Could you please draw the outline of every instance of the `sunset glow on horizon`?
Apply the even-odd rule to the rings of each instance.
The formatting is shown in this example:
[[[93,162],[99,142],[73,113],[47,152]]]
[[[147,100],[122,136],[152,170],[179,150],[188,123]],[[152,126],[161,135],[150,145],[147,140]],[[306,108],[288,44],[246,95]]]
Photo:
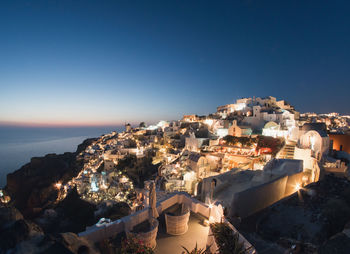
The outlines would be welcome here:
[[[48,123],[44,122],[45,123],[35,122],[12,122],[0,121],[0,126],[4,126],[23,127],[46,127],[50,128],[51,127],[55,128],[72,127],[106,127],[110,126],[112,127],[114,126],[118,127],[120,126],[124,126],[125,123],[96,123],[78,122],[74,123],[70,122],[64,123],[66,122],[52,122]],[[135,123],[131,122],[130,124],[132,125],[136,125],[139,123]]]

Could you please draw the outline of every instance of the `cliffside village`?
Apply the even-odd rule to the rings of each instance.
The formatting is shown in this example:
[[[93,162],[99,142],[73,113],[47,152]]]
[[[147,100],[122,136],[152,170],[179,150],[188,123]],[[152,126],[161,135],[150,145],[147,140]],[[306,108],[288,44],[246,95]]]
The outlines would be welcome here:
[[[143,123],[134,129],[128,123],[124,132],[120,133],[113,132],[102,136],[78,156],[84,162],[84,166],[79,175],[66,185],[57,182],[57,188],[67,191],[76,185],[83,199],[96,203],[108,200],[127,202],[134,212],[148,204],[144,189],[136,188],[130,178],[136,178],[149,170],[145,161],[149,159],[156,169],[149,178],[157,181],[158,196],[177,191],[184,191],[207,203],[222,191],[229,198],[222,197],[219,201],[225,201],[225,207],[230,207],[230,197],[235,193],[280,176],[305,172],[300,186],[319,180],[320,166],[327,170],[345,172],[346,166],[341,160],[331,157],[332,143],[328,133],[346,133],[349,129],[348,118],[332,114],[327,115],[305,114],[300,115],[292,106],[283,100],[278,101],[272,96],[264,98],[248,98],[238,99],[235,103],[218,107],[216,113],[205,116],[185,115],[180,121],[161,121],[156,125],[147,126]],[[215,186],[210,185],[214,180]]]
[[[221,221],[229,219],[233,224],[266,208],[301,189],[308,184],[319,181],[322,176],[329,173],[349,177],[347,164],[350,151],[348,144],[350,117],[328,114],[318,115],[313,113],[299,114],[291,104],[271,96],[264,98],[239,98],[235,103],[217,107],[217,112],[205,116],[191,115],[184,115],[180,121],[161,121],[157,124],[148,126],[143,123],[136,127],[126,124],[124,133],[113,132],[100,137],[78,155],[77,160],[85,162],[83,167],[77,177],[65,184],[58,182],[54,185],[59,191],[58,201],[64,199],[71,189],[76,188],[81,198],[97,205],[104,206],[119,202],[126,202],[131,210],[131,215],[113,222],[108,218],[101,218],[99,222],[78,235],[95,243],[114,234],[128,230],[145,219],[144,211],[151,206],[151,199],[152,186],[155,186],[157,203],[156,208],[160,214],[170,206],[181,202],[185,203],[192,213],[198,213],[205,217],[203,224]],[[161,248],[169,241],[157,237],[157,253],[162,253]],[[256,249],[240,234],[240,240],[249,247],[249,253],[256,253]],[[181,245],[178,240],[176,250],[181,250]],[[194,247],[196,240],[188,239]],[[194,238],[202,236],[197,231]],[[208,246],[208,239],[201,246]],[[208,237],[206,230],[203,236]]]

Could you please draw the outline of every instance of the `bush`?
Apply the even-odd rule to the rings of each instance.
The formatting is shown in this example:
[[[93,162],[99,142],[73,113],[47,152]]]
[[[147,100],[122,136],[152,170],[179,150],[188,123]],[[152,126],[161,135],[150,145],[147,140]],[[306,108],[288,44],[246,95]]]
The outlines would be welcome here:
[[[280,151],[284,144],[284,142],[282,139],[270,137],[268,136],[259,136],[258,139],[257,149],[264,148],[269,148],[272,150],[272,154],[275,155]]]
[[[223,138],[223,139],[226,143],[228,145],[234,146],[238,144],[242,144],[240,145],[244,147],[249,147],[256,143],[257,142],[256,138],[246,137],[240,137],[228,135]]]
[[[218,250],[220,254],[244,254],[247,252],[244,248],[244,244],[239,242],[239,233],[234,233],[232,229],[225,223],[214,223],[210,225],[210,226],[218,246]]]
[[[154,253],[153,249],[145,245],[144,244],[143,242],[137,239],[133,238],[129,239],[124,239],[122,243],[122,246],[120,252],[122,254],[154,254]]]
[[[190,251],[188,249],[183,246],[182,247],[185,251],[182,252],[182,254],[201,254],[210,253],[209,251],[209,247],[206,249],[199,248],[198,249],[197,244],[196,242],[195,248]]]

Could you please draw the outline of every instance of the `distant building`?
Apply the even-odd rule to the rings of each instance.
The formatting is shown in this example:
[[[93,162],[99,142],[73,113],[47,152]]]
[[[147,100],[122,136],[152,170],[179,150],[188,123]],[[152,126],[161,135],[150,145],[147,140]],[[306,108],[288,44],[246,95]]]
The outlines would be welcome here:
[[[209,142],[209,139],[207,138],[197,138],[193,132],[191,132],[190,134],[189,132],[189,137],[186,137],[185,142],[185,148],[190,151],[197,152],[199,151],[202,146],[203,146],[205,142]]]
[[[350,154],[350,135],[348,134],[329,134],[329,137],[330,139],[333,143],[333,149],[339,151],[344,151]]]
[[[132,130],[130,123],[129,123],[125,125],[125,131],[127,132],[131,132],[131,128]]]
[[[293,118],[290,120],[299,119],[299,112],[295,111],[294,107],[290,105],[290,104],[283,100],[277,101],[275,97],[270,96],[263,98],[258,97],[248,98],[237,99],[235,104],[229,104],[217,107],[217,114],[224,118],[236,112],[240,112],[240,114],[247,116],[253,113],[253,117],[258,118],[264,119],[266,121],[277,121],[276,116],[272,115],[263,114],[263,118],[254,113],[256,113],[256,109],[263,111],[267,112],[271,111],[272,113],[283,112],[287,111],[293,115]],[[278,122],[282,124],[282,121],[278,121]],[[258,125],[257,121],[254,125]],[[258,106],[260,108],[253,108]]]
[[[193,114],[191,115],[184,115],[182,121],[192,122],[197,121],[197,116]]]
[[[232,136],[242,137],[245,136],[250,136],[252,133],[252,129],[248,126],[238,125],[236,120],[234,120],[232,125],[228,130],[228,134]]]

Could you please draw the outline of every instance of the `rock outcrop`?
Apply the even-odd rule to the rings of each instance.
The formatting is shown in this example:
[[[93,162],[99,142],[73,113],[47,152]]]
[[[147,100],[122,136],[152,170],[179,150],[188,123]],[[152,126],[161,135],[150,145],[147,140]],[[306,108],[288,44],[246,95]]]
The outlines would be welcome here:
[[[63,253],[82,254],[93,254],[98,253],[94,248],[86,239],[78,237],[76,234],[68,232],[69,233],[65,233],[59,234],[59,236],[51,239],[52,244],[45,250],[41,253],[46,254],[52,254],[56,253],[59,254]]]
[[[75,187],[67,196],[67,197],[58,204],[55,209],[57,213],[56,221],[50,231],[55,233],[64,232],[72,232],[76,233],[84,231],[86,228],[86,226],[91,226],[97,222],[95,218],[94,213],[96,209],[96,206],[88,202],[81,199]]]
[[[10,207],[1,207],[0,210],[0,250],[5,250],[14,248],[17,244],[21,242],[29,239],[33,237],[42,236],[43,232],[41,228],[37,225],[29,220],[25,220],[20,212],[16,208]]]
[[[73,254],[88,253],[92,254],[97,253],[92,244],[86,241],[86,239],[78,237],[76,234],[71,232],[55,234],[45,234],[41,227],[29,220],[23,218],[22,214],[14,207],[2,207],[0,209],[0,253],[14,253],[18,254],[41,253],[69,253]],[[76,213],[77,217],[82,213]],[[83,209],[87,207],[80,207]]]

